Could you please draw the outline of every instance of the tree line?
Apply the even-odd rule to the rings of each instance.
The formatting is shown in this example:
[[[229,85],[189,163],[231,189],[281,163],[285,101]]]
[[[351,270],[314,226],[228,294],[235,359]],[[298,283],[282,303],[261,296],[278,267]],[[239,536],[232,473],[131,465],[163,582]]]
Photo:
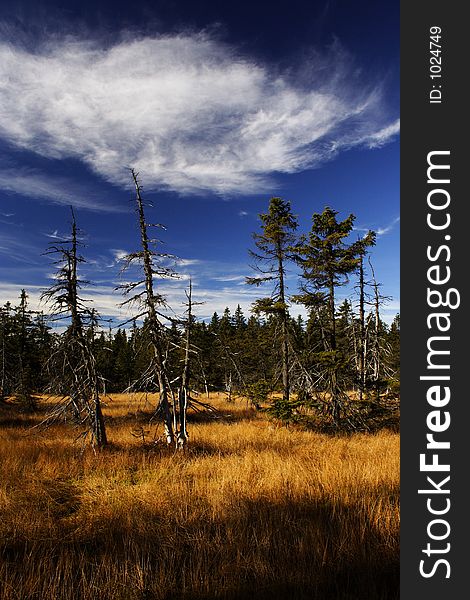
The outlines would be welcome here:
[[[124,295],[121,304],[133,307],[133,316],[119,328],[106,330],[92,306],[81,294],[89,282],[81,280],[82,248],[73,209],[70,235],[51,244],[46,252],[52,256],[56,267],[55,282],[41,295],[47,306],[47,316],[29,309],[26,292],[22,290],[17,307],[8,303],[0,308],[0,401],[12,397],[30,411],[36,408],[39,394],[50,393],[61,398],[46,418],[46,424],[62,418],[72,419],[97,446],[106,446],[107,439],[101,401],[107,393],[129,391],[159,392],[155,412],[162,419],[167,443],[183,449],[187,441],[187,410],[215,412],[208,399],[210,391],[224,391],[231,402],[239,395],[282,422],[316,423],[335,429],[368,429],[377,414],[385,412],[388,399],[397,397],[399,382],[399,316],[387,327],[380,315],[383,299],[368,252],[377,241],[374,231],[350,242],[355,217],[351,214],[342,221],[330,206],[312,216],[311,230],[298,236],[298,222],[289,202],[273,197],[266,213],[262,213],[260,231],[254,233],[250,252],[254,274],[245,281],[261,291],[248,316],[237,305],[206,322],[195,319],[192,283],[187,288],[185,313],[181,318],[168,317],[166,299],[158,292],[161,278],[178,277],[151,231],[159,224],[150,224],[145,216],[146,206],[137,173],[132,170],[136,216],[140,236],[138,248],[123,259],[123,266],[134,278],[116,289]],[[295,266],[300,274],[298,289],[290,296],[286,283],[286,272]],[[355,296],[338,303],[338,288],[349,282],[355,283]],[[304,305],[307,319],[291,317],[291,304]],[[57,333],[50,325],[49,320],[63,320],[63,333]]]

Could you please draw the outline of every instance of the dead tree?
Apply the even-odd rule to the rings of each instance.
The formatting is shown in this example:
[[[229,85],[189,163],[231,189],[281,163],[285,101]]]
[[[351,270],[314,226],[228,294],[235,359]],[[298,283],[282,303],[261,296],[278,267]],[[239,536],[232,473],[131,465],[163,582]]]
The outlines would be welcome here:
[[[160,241],[149,237],[149,227],[165,228],[159,224],[150,224],[146,222],[144,209],[143,190],[138,178],[138,173],[132,168],[131,173],[135,190],[136,212],[140,234],[141,250],[125,255],[122,273],[135,264],[139,266],[140,276],[138,280],[118,286],[128,298],[121,305],[135,305],[140,309],[138,314],[133,316],[131,320],[144,319],[143,332],[149,341],[152,353],[152,360],[143,374],[131,387],[135,388],[142,384],[158,386],[159,399],[155,414],[162,414],[166,441],[169,446],[175,442],[175,435],[172,411],[170,403],[171,389],[170,382],[167,371],[165,329],[160,320],[164,316],[158,309],[166,306],[165,298],[155,291],[154,278],[165,278],[177,276],[173,269],[164,264],[164,260],[172,257],[168,254],[158,252],[154,249]]]
[[[46,301],[51,310],[51,319],[56,320],[66,320],[68,324],[66,331],[58,338],[58,342],[48,362],[48,367],[53,377],[50,391],[61,394],[60,401],[44,423],[48,424],[71,411],[78,424],[86,426],[85,435],[91,433],[91,442],[101,448],[107,444],[106,429],[101,404],[102,379],[98,376],[92,341],[88,335],[89,329],[95,327],[97,316],[95,311],[90,309],[79,293],[81,286],[90,282],[78,278],[78,265],[85,262],[84,258],[78,254],[79,242],[75,216],[72,208],[72,225],[70,238],[51,244],[46,254],[56,256],[57,271],[54,284],[41,294],[41,299]]]
[[[191,332],[193,315],[192,314],[192,283],[190,279],[189,284],[189,291],[186,292],[187,302],[187,316],[185,330],[185,343],[183,369],[179,394],[179,399],[176,442],[178,448],[182,449],[185,445],[188,439],[186,418],[187,414],[188,401],[190,396],[190,390],[189,386],[190,378],[190,363],[191,341]]]
[[[364,253],[361,252],[359,266],[359,334],[358,341],[359,339],[358,350],[358,378],[359,398],[362,402],[366,381],[365,354],[366,354],[365,331],[365,292],[364,269]]]
[[[184,353],[182,373],[178,396],[178,405],[175,409],[175,419],[176,445],[178,449],[183,449],[188,441],[187,424],[187,413],[189,409],[199,413],[204,412],[212,418],[216,419],[221,416],[218,410],[209,403],[203,402],[195,398],[191,391],[191,380],[193,377],[193,370],[192,366],[194,362],[192,358],[199,356],[199,349],[192,342],[192,335],[193,325],[195,321],[193,314],[193,306],[203,304],[203,302],[194,302],[192,295],[192,282],[190,278],[189,285],[189,289],[185,292],[187,300],[185,304],[186,308],[186,317],[184,321],[184,343],[182,348]],[[207,381],[203,372],[202,372],[206,393],[208,397]]]
[[[382,378],[390,375],[381,357],[387,352],[381,339],[380,305],[391,298],[381,295],[379,290],[380,286],[376,279],[374,269],[369,257],[369,264],[372,276],[372,280],[371,285],[373,289],[373,313],[370,318],[373,323],[371,335],[370,364],[370,376],[371,384],[373,388],[376,402],[380,403],[381,386]]]

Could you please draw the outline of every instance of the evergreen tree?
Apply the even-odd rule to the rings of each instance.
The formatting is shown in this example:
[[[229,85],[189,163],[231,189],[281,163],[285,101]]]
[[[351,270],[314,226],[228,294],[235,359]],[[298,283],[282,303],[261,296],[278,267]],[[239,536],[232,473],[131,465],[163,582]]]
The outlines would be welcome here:
[[[353,387],[356,383],[356,373],[360,371],[358,356],[358,347],[359,345],[356,333],[357,327],[357,320],[354,314],[351,302],[346,298],[338,308],[336,315],[336,327],[337,349],[341,356],[344,357],[343,366],[342,379],[346,387]]]
[[[339,424],[343,402],[346,398],[344,389],[345,383],[339,379],[344,373],[344,365],[345,357],[339,352],[336,328],[336,289],[348,282],[348,276],[359,268],[367,247],[375,244],[375,232],[369,231],[361,240],[348,244],[345,239],[352,233],[355,217],[352,213],[343,221],[337,221],[338,212],[326,206],[322,213],[313,213],[312,226],[308,236],[303,236],[296,248],[296,260],[302,270],[300,292],[294,299],[304,304],[308,310],[316,312],[323,317],[321,325],[323,352],[318,358],[322,364],[322,369],[330,399],[330,411],[335,423]]]
[[[32,386],[35,392],[39,392],[43,393],[46,389],[48,384],[45,366],[50,355],[53,343],[51,329],[47,323],[46,316],[41,312],[36,312],[33,321],[33,325],[31,329],[32,335],[31,344],[32,342],[32,349],[29,358],[29,365],[32,376]]]
[[[286,263],[290,258],[290,250],[295,241],[295,231],[298,225],[296,218],[292,213],[290,203],[274,196],[270,201],[267,213],[260,214],[261,224],[261,233],[254,233],[253,237],[257,251],[249,251],[256,264],[254,268],[258,271],[259,275],[255,277],[249,277],[245,280],[248,284],[258,286],[268,282],[272,284],[272,290],[270,295],[256,300],[253,306],[253,312],[275,317],[280,326],[280,352],[282,359],[282,386],[283,392],[282,403],[285,405],[289,404],[290,396],[289,365],[289,318],[287,292],[285,279],[286,275]]]
[[[217,313],[218,312],[214,312],[210,321],[209,326],[210,330],[214,333],[218,333],[218,331],[220,324],[220,319]]]
[[[112,377],[113,381],[113,389],[116,391],[122,392],[131,386],[134,373],[134,355],[125,330],[118,329],[114,337],[112,345],[112,351],[114,360]]]
[[[246,327],[246,320],[242,310],[239,304],[238,304],[234,314],[233,320],[233,324],[235,328],[238,332]]]
[[[28,303],[26,291],[22,288],[20,296],[20,305],[16,307],[14,320],[16,328],[16,341],[15,364],[16,362],[14,392],[17,400],[28,410],[35,410],[37,403],[36,397],[34,395],[34,386],[32,366],[35,348],[34,347],[34,323],[32,319],[32,313],[28,308]]]
[[[400,315],[397,313],[392,323],[386,336],[387,343],[390,350],[387,358],[386,359],[387,365],[391,372],[390,385],[392,393],[397,394],[399,390],[400,378]]]

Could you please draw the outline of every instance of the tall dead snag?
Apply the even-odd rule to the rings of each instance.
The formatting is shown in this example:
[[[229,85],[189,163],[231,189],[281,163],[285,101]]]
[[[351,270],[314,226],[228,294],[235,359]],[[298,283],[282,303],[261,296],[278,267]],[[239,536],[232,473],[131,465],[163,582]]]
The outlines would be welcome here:
[[[54,284],[42,294],[41,299],[46,301],[51,309],[51,318],[55,320],[63,319],[69,322],[66,331],[57,339],[57,343],[48,362],[48,367],[52,376],[51,391],[61,395],[61,401],[45,421],[46,424],[71,411],[77,423],[86,426],[85,434],[91,433],[91,442],[101,448],[107,444],[107,438],[101,403],[102,380],[97,373],[96,362],[93,350],[93,341],[88,333],[96,323],[96,311],[90,309],[79,294],[81,286],[90,282],[78,278],[78,265],[87,261],[78,253],[79,243],[75,216],[72,208],[72,225],[70,238],[51,244],[46,254],[56,256],[57,271]]]
[[[380,317],[380,307],[383,302],[390,299],[380,294],[379,290],[380,286],[376,279],[374,270],[370,258],[368,260],[372,276],[371,286],[373,290],[373,298],[371,303],[373,307],[373,312],[370,319],[373,323],[372,330],[370,335],[371,339],[369,376],[371,386],[374,390],[375,401],[379,404],[381,397],[381,393],[384,383],[391,374],[391,370],[388,369],[383,358],[387,351],[386,345],[383,338],[383,329]]]
[[[194,362],[191,357],[198,357],[199,348],[193,345],[192,340],[192,333],[195,320],[193,313],[193,307],[202,302],[194,302],[192,296],[192,282],[190,278],[189,285],[189,289],[185,292],[187,300],[185,304],[186,308],[186,317],[184,321],[184,331],[182,343],[177,346],[183,351],[183,366],[178,393],[178,398],[174,405],[174,422],[176,442],[176,447],[181,450],[186,446],[188,440],[187,423],[187,413],[189,409],[199,413],[204,412],[212,418],[219,418],[219,412],[210,404],[196,399],[191,393],[191,381],[193,378],[193,371],[192,366]],[[207,389],[207,383],[205,380],[206,393],[208,394]]]
[[[146,222],[142,194],[143,189],[139,182],[138,173],[132,168],[131,173],[135,190],[136,212],[140,234],[141,250],[129,254],[124,257],[124,263],[123,272],[136,263],[140,268],[140,280],[124,284],[119,287],[128,298],[121,305],[134,304],[140,309],[139,314],[135,315],[133,319],[144,318],[143,333],[149,341],[152,353],[152,359],[146,370],[139,379],[131,387],[158,385],[159,397],[159,402],[155,412],[163,415],[163,420],[166,440],[169,445],[175,443],[175,435],[173,419],[170,401],[171,390],[166,363],[166,352],[165,329],[159,319],[160,314],[158,308],[166,306],[165,298],[160,294],[156,293],[154,287],[154,278],[176,277],[176,273],[162,262],[171,255],[158,252],[154,249],[159,241],[149,236],[149,227],[165,228],[159,224],[150,224]]]
[[[358,378],[359,398],[362,402],[366,381],[366,364],[365,357],[366,353],[365,326],[365,292],[364,269],[364,254],[360,253],[359,272],[359,333],[358,356]]]
[[[190,375],[190,357],[191,343],[192,309],[192,283],[190,279],[189,286],[189,290],[186,294],[187,300],[187,318],[185,328],[185,341],[183,367],[179,392],[177,423],[176,445],[180,449],[184,448],[188,438],[186,421],[188,402],[190,391],[189,387]]]

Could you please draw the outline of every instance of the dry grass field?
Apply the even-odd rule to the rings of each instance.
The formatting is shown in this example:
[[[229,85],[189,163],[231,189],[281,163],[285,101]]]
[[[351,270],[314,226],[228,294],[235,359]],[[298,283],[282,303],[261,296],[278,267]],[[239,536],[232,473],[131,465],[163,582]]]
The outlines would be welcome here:
[[[63,424],[43,432],[30,428],[42,415],[23,415],[10,406],[0,407],[0,484],[1,534],[0,597],[4,600],[56,600],[285,599],[385,600],[398,598],[399,528],[399,434],[385,431],[371,435],[332,436],[278,427],[240,401],[228,404],[214,393],[210,401],[229,417],[213,422],[201,415],[189,416],[190,447],[176,454],[153,441],[155,427],[147,427],[151,405],[124,395],[115,395],[105,408],[110,446],[99,454],[73,440],[78,432]],[[151,432],[144,440],[131,434],[141,427]]]

